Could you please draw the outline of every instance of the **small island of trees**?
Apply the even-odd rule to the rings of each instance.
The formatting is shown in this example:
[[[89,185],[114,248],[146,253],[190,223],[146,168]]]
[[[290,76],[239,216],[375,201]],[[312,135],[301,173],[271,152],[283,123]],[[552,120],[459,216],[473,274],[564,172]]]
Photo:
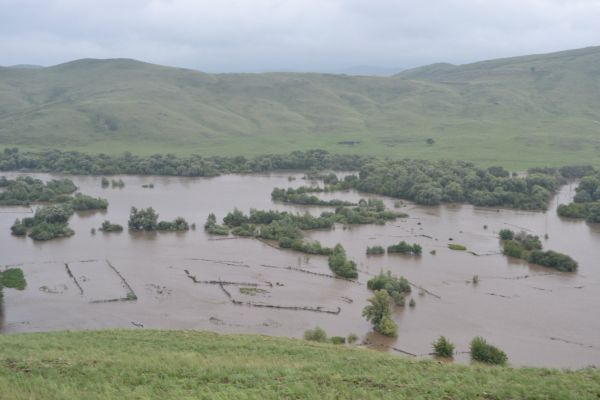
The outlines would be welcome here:
[[[499,236],[502,242],[504,254],[510,257],[523,259],[531,263],[555,269],[566,272],[573,272],[577,270],[578,266],[577,262],[567,255],[550,250],[546,251],[542,251],[542,244],[538,236],[532,235],[522,232],[515,234],[512,230],[504,229],[499,232]]]

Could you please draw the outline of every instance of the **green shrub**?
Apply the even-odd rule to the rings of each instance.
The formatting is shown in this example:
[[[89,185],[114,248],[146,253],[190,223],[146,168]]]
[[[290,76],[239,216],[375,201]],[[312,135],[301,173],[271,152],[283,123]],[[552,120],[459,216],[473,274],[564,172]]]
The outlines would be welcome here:
[[[506,229],[502,229],[499,233],[499,238],[502,240],[512,240],[514,237],[514,233],[512,230]]]
[[[99,230],[106,233],[111,232],[119,232],[123,231],[123,229],[122,225],[116,224],[112,224],[109,220],[104,220]]]
[[[352,279],[356,279],[358,276],[356,265],[353,261],[347,260],[345,251],[343,247],[338,243],[333,249],[333,253],[329,256],[328,263],[330,268],[334,274],[345,278]]]
[[[327,340],[327,335],[325,331],[321,328],[318,326],[311,330],[310,329],[305,331],[304,334],[304,339],[310,341],[322,342],[326,342]]]
[[[522,258],[523,254],[524,254],[524,250],[519,243],[513,240],[508,240],[504,242],[503,247],[503,253],[509,257]]]
[[[528,261],[531,263],[536,264],[566,272],[573,272],[577,270],[578,266],[577,262],[567,255],[552,251],[548,251],[534,250],[529,253]]]
[[[502,365],[507,362],[507,356],[503,351],[496,347],[487,343],[486,340],[481,337],[475,337],[470,344],[470,353],[473,360],[490,364]]]
[[[336,345],[345,344],[346,342],[346,338],[341,336],[333,336],[329,339],[331,343]]]
[[[354,343],[355,342],[359,339],[357,335],[353,333],[350,333],[347,338],[347,342],[350,344]]]
[[[374,246],[370,247],[367,247],[366,254],[369,255],[378,255],[385,254],[385,249],[381,246]]]
[[[387,251],[390,254],[396,253],[407,254],[411,254],[420,255],[422,252],[422,247],[416,243],[411,245],[404,241],[402,241],[395,245],[388,246]]]
[[[3,271],[0,271],[0,288],[3,286],[7,288],[13,288],[19,290],[24,290],[26,286],[26,281],[23,272],[20,268],[9,268]]]
[[[13,235],[18,236],[25,236],[27,232],[27,229],[25,225],[18,219],[16,219],[14,223],[10,228]]]
[[[443,336],[440,336],[437,341],[432,344],[435,356],[445,358],[452,358],[454,353],[455,346]]]
[[[386,316],[382,318],[382,320],[375,326],[375,330],[385,336],[393,337],[397,336],[397,326],[395,322],[388,316]]]

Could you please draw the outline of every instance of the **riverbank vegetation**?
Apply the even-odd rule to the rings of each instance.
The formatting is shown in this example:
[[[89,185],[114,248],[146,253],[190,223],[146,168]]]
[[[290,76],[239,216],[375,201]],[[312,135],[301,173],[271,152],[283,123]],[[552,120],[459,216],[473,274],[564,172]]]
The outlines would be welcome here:
[[[567,255],[550,250],[546,251],[542,250],[542,244],[538,236],[533,235],[522,232],[516,234],[510,230],[502,230],[499,235],[503,246],[503,253],[508,256],[525,260],[531,263],[559,270],[565,272],[573,272],[577,270],[578,266],[577,262]]]
[[[563,173],[568,175],[573,178],[580,178],[579,183],[575,190],[576,193],[571,203],[567,204],[560,204],[557,210],[559,216],[567,218],[584,219],[588,222],[593,223],[600,223],[600,172],[589,166],[582,166],[578,168],[573,167],[565,169]]]
[[[443,336],[441,336],[432,344],[433,350],[433,354],[437,357],[450,359],[453,358],[455,346],[447,339]]]
[[[583,174],[598,173],[590,166],[568,166],[561,168],[531,168],[525,176],[519,176],[501,167],[480,168],[469,162],[459,161],[439,161],[409,160],[391,161],[353,155],[332,154],[322,150],[298,151],[283,155],[265,155],[249,158],[241,156],[233,157],[204,157],[197,155],[185,157],[157,154],[150,156],[138,156],[127,152],[121,155],[89,154],[51,150],[40,152],[21,152],[17,149],[6,149],[0,155],[0,171],[32,171],[98,175],[131,174],[142,175],[195,176],[214,176],[225,173],[240,173],[291,170],[316,171],[312,174],[326,183],[325,191],[354,189],[367,193],[379,194],[413,201],[425,205],[435,205],[443,203],[469,203],[477,206],[504,207],[523,209],[545,209],[550,198],[567,178],[579,177]],[[295,201],[300,204],[335,205],[335,200],[325,201],[309,195],[307,189],[294,189],[295,193],[288,193],[290,203]],[[340,180],[333,174],[322,174],[322,170],[342,170],[359,171],[358,175],[349,175]],[[588,197],[582,187],[578,202],[589,202],[596,195],[593,191]],[[286,193],[277,192],[276,196],[285,199]]]
[[[309,187],[301,187],[296,189],[292,188],[285,189],[281,188],[274,188],[271,194],[272,200],[286,203],[302,205],[307,205],[324,206],[335,207],[350,206],[357,205],[354,203],[337,199],[327,200],[323,200],[314,195],[308,195],[314,190]]]
[[[305,242],[303,231],[322,229],[332,229],[335,224],[353,225],[360,224],[383,224],[387,221],[408,216],[403,213],[387,210],[381,200],[367,200],[361,199],[357,207],[337,207],[335,211],[322,212],[317,218],[308,213],[296,214],[284,211],[264,210],[251,209],[248,215],[237,209],[227,214],[223,219],[223,224],[219,225],[214,214],[210,214],[205,224],[205,229],[209,234],[224,235],[231,233],[237,236],[251,237],[277,241],[281,248],[287,248],[310,254],[329,255],[334,254],[334,249],[324,247],[317,241]],[[342,264],[339,271],[353,270]]]
[[[71,199],[70,195],[78,189],[70,179],[51,180],[46,182],[29,176],[21,176],[14,179],[8,179],[3,176],[0,179],[0,188],[4,188],[0,193],[0,205],[5,206],[28,206],[34,202],[62,203]]]
[[[139,175],[198,176],[214,176],[225,173],[241,173],[286,170],[308,171],[312,169],[319,170],[357,170],[369,157],[353,155],[332,154],[322,150],[296,151],[288,154],[264,155],[248,158],[243,156],[227,157],[214,156],[206,157],[196,155],[180,157],[170,154],[157,154],[149,156],[142,156],[126,153],[119,155],[89,154],[72,151],[67,152],[56,150],[50,150],[38,152],[21,152],[16,148],[0,151],[0,171],[25,171],[50,172],[85,175],[114,175],[118,174]]]
[[[506,364],[508,359],[506,355],[503,351],[496,347],[487,343],[487,341],[481,337],[475,337],[470,343],[470,353],[472,360],[489,364],[502,365]]]

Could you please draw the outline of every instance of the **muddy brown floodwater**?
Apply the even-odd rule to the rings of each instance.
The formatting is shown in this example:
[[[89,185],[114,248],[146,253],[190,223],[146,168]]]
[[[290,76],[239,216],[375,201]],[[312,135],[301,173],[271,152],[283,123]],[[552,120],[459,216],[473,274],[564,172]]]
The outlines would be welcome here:
[[[506,351],[512,364],[576,368],[600,364],[600,226],[560,219],[556,214],[556,205],[572,198],[574,186],[564,186],[545,213],[457,206],[421,207],[406,202],[402,208],[410,217],[381,226],[370,225],[311,232],[308,236],[327,245],[342,244],[361,269],[358,283],[331,278],[325,257],[280,250],[253,239],[238,238],[226,240],[205,234],[202,228],[208,214],[214,211],[219,219],[236,207],[246,212],[251,208],[320,212],[324,208],[291,206],[271,202],[270,195],[273,188],[306,185],[299,173],[291,183],[284,173],[265,175],[229,175],[213,178],[190,178],[122,176],[125,188],[101,188],[100,177],[69,176],[83,193],[109,199],[108,212],[77,213],[69,220],[76,236],[45,242],[11,236],[9,228],[15,219],[31,215],[27,207],[0,207],[0,265],[20,265],[29,284],[24,292],[6,288],[1,329],[3,333],[73,329],[128,328],[179,328],[301,337],[304,331],[319,324],[330,335],[356,334],[375,347],[398,354],[404,352],[426,357],[431,351],[431,342],[443,334],[457,345],[457,361],[466,362],[469,339],[479,335]],[[392,340],[373,333],[360,313],[370,295],[365,282],[381,269],[390,270],[426,291],[413,288],[414,308],[396,308],[393,315],[399,326],[398,338]],[[566,274],[508,259],[501,254],[496,232],[504,227],[539,234],[546,248],[568,253],[580,263],[578,273]],[[163,220],[181,216],[197,224],[198,230],[184,233],[91,233],[91,228],[98,228],[104,219],[126,226],[130,207],[155,207]],[[422,256],[365,256],[366,246],[387,246],[402,240],[419,243],[424,249]],[[361,197],[376,197],[351,192],[323,194],[321,198],[339,198],[356,201]],[[447,249],[448,242],[462,244],[475,254]],[[44,180],[57,175],[32,174]],[[395,199],[383,198],[391,209]],[[479,275],[479,284],[470,283],[474,275]],[[154,183],[154,189],[141,188],[146,183]]]

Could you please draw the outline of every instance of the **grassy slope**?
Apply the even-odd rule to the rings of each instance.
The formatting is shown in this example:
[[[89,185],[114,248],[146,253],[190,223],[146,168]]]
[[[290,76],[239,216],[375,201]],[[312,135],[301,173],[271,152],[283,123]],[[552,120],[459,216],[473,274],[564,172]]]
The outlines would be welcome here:
[[[111,399],[116,398],[139,399],[197,398],[216,399],[344,398],[375,399],[597,399],[600,394],[600,372],[593,370],[570,372],[543,369],[448,365],[430,361],[414,361],[363,349],[353,349],[288,339],[182,331],[107,331],[4,335],[0,337],[0,399]]]
[[[600,165],[600,47],[551,54],[495,60],[460,66],[438,64],[405,72],[392,77],[366,77],[320,74],[274,73],[260,74],[212,74],[147,64],[131,60],[82,60],[42,69],[0,68],[0,144],[39,148],[48,147],[70,148],[91,152],[131,151],[143,154],[159,152],[243,155],[287,152],[298,149],[321,148],[336,152],[350,152],[392,157],[469,159],[486,165],[501,164],[510,167],[588,162]],[[337,143],[349,140],[362,142],[354,147]],[[436,140],[434,147],[424,144],[428,136]]]

